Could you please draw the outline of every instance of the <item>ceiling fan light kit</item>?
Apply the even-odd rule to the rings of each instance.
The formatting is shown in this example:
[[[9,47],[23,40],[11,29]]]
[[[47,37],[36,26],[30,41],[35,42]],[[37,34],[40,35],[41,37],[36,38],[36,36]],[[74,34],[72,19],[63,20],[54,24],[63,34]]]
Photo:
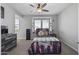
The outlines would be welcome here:
[[[47,4],[48,3],[40,4],[42,3],[38,3],[36,9],[36,11],[40,13],[43,12],[49,12],[49,10],[43,9]],[[35,6],[31,4],[29,5],[34,8]]]
[[[37,9],[37,12],[42,12],[42,9],[38,8],[40,9]]]

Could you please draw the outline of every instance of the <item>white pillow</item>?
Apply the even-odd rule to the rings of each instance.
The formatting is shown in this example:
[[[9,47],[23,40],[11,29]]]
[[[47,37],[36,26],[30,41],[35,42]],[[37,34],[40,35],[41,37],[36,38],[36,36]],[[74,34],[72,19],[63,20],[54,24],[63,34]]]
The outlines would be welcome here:
[[[44,32],[42,30],[38,32],[38,36],[44,36]]]

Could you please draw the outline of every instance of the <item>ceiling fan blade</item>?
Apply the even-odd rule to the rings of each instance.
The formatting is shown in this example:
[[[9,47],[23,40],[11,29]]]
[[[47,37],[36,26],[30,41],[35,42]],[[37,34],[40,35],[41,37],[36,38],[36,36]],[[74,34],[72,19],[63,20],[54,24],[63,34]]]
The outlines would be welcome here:
[[[41,7],[42,8],[44,8],[47,4],[48,3],[44,3]]]
[[[40,3],[38,3],[37,8],[40,8]]]
[[[34,7],[34,5],[30,4],[31,7]]]
[[[41,11],[48,12],[49,12],[49,10],[44,9]]]

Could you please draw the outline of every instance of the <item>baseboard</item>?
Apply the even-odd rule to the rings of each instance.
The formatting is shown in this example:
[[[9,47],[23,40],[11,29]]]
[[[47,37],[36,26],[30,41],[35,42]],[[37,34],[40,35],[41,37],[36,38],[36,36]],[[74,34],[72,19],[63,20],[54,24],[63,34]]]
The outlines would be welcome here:
[[[78,52],[78,50],[73,47],[69,44],[64,41],[62,41],[62,42],[71,48],[75,51]]]
[[[23,40],[21,39],[26,40],[25,38],[24,38],[16,38],[19,40]]]

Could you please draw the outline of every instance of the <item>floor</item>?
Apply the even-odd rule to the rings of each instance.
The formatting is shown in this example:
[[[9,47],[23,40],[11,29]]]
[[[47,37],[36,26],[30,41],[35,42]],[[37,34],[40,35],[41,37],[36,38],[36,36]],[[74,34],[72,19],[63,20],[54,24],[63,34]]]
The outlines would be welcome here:
[[[19,39],[17,41],[17,47],[13,48],[12,50],[8,52],[8,55],[28,55],[28,51],[27,51],[31,44],[32,40]],[[62,44],[62,53],[59,55],[77,55],[78,53],[63,43]]]

